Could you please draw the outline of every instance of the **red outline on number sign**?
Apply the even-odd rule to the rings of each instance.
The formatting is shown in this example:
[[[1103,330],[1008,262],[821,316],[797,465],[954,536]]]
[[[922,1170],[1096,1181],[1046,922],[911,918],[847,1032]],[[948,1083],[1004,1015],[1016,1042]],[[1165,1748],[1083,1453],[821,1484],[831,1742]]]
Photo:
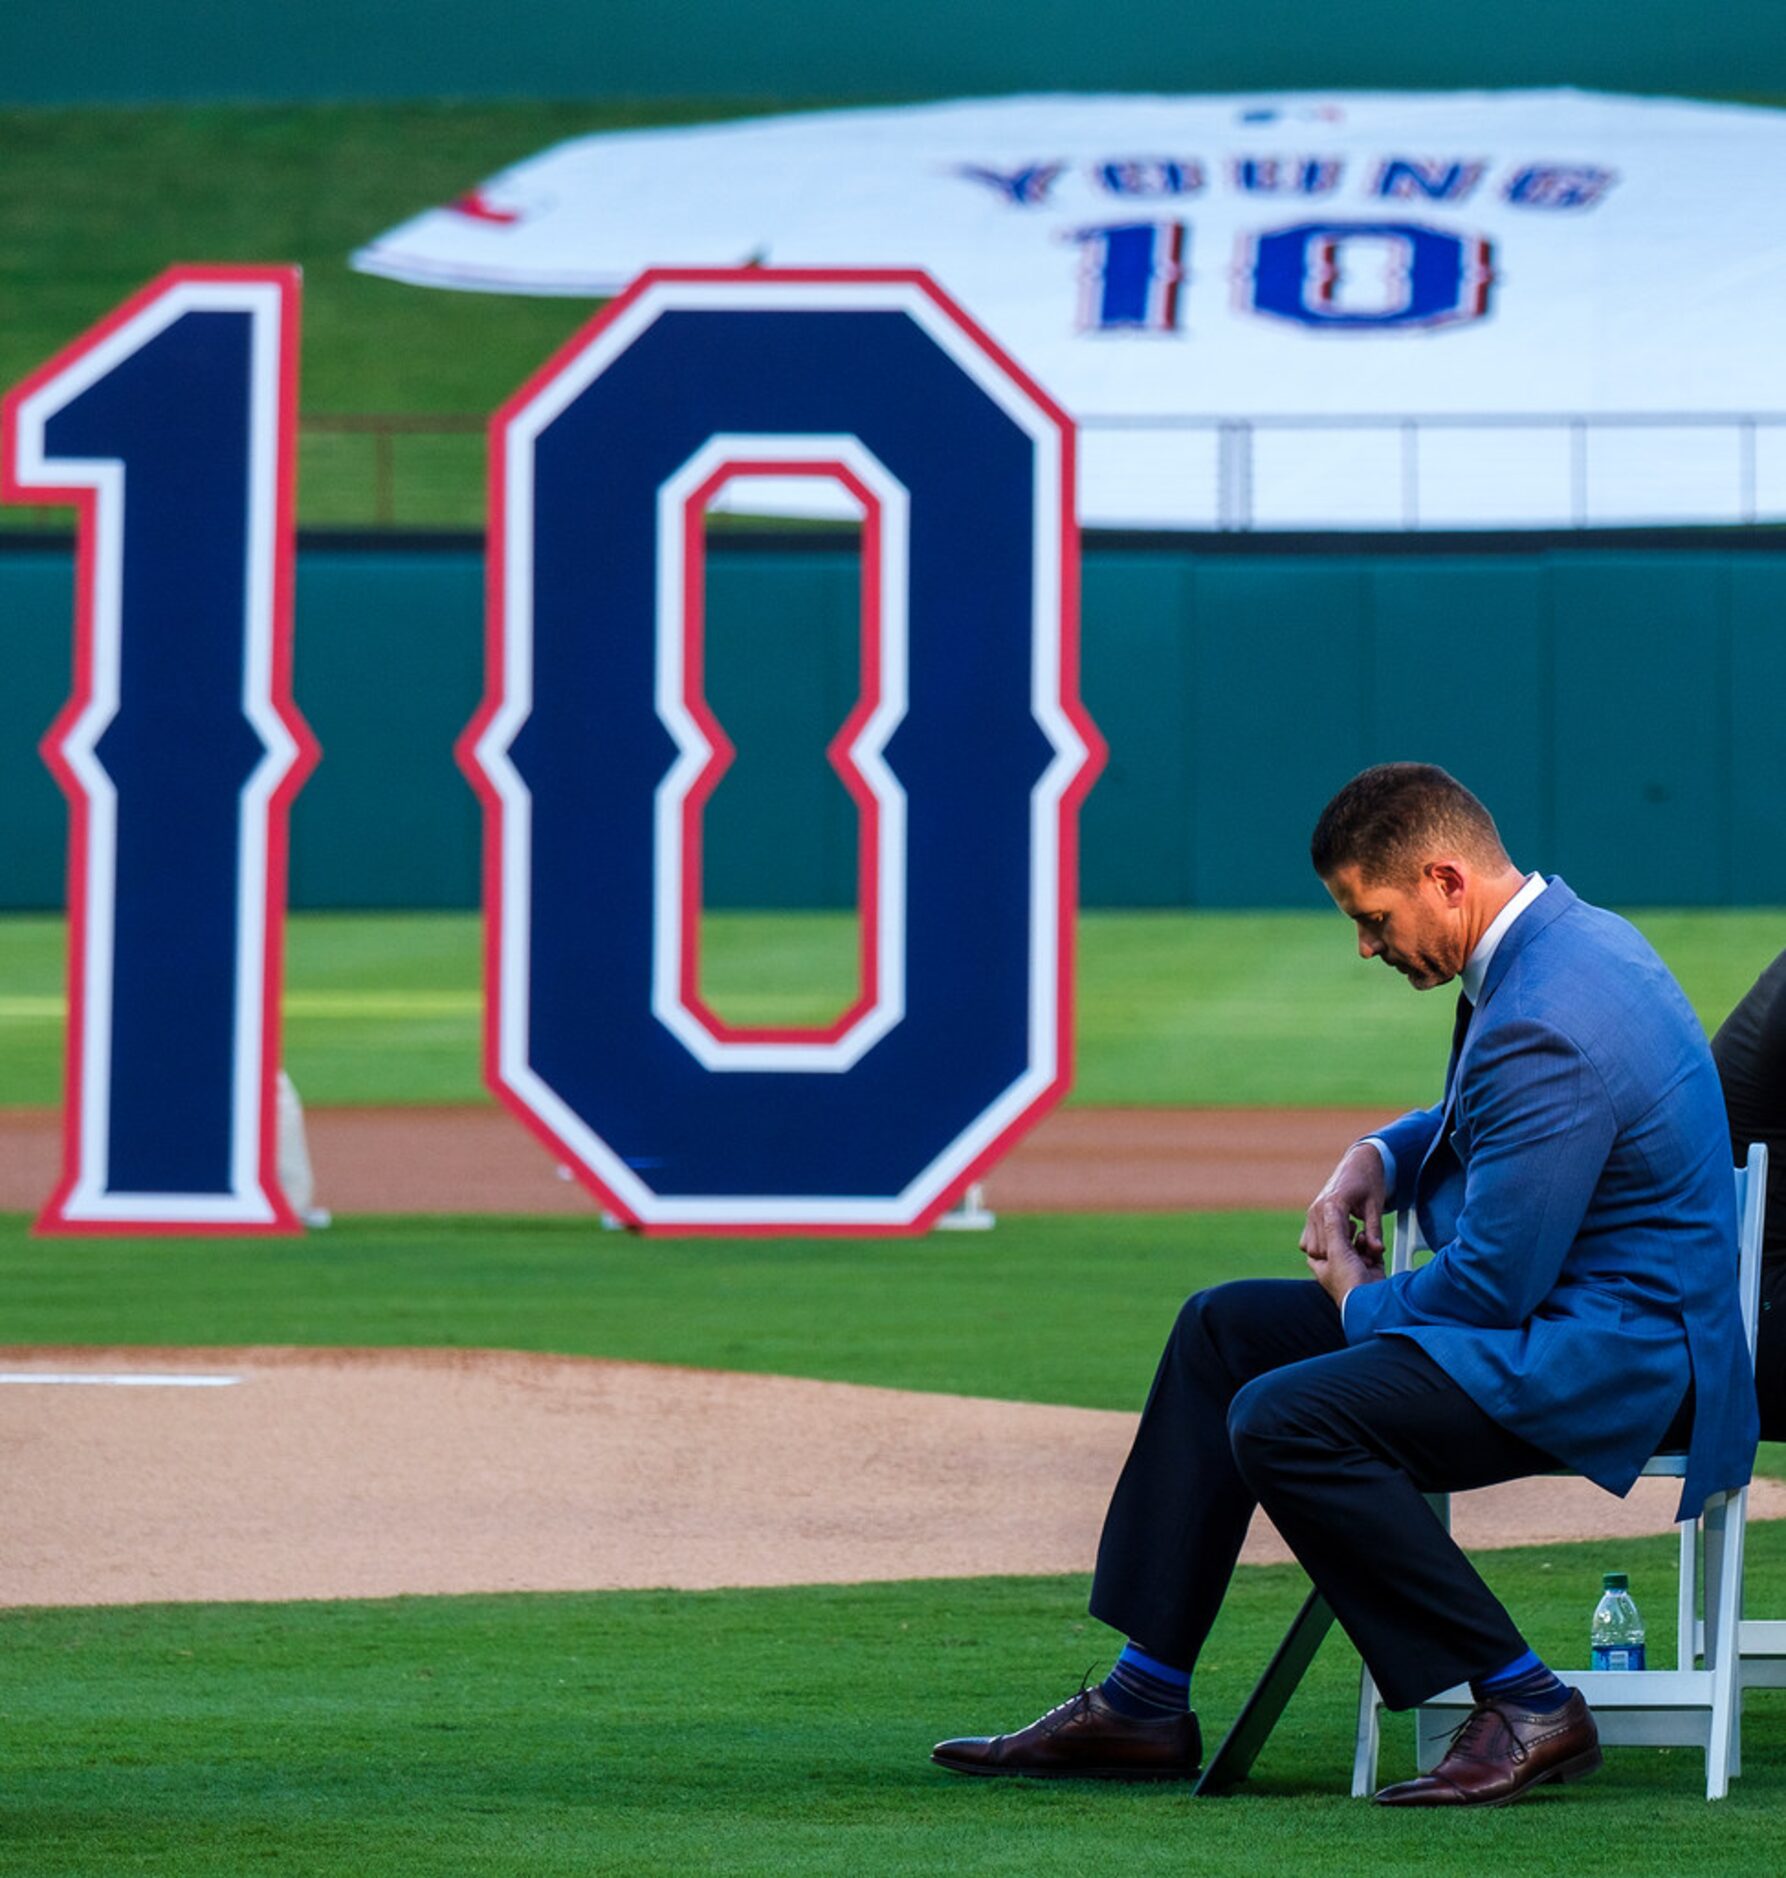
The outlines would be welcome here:
[[[186,264],[169,268],[25,378],[0,400],[0,499],[23,504],[73,506],[77,512],[73,685],[69,697],[39,742],[39,753],[69,803],[67,1013],[62,1172],[34,1227],[39,1234],[95,1236],[288,1235],[303,1231],[277,1179],[277,1074],[280,1057],[284,916],[288,873],[290,805],[320,758],[320,746],[296,706],[292,690],[293,530],[301,269],[295,267]],[[280,295],[279,424],[274,498],[269,705],[294,742],[293,760],[267,803],[259,1184],[274,1217],[267,1221],[140,1222],[65,1218],[63,1209],[79,1178],[82,1150],[83,1048],[86,1026],[84,961],[88,913],[86,888],[90,799],[63,753],[67,738],[93,701],[98,492],[87,486],[21,484],[14,473],[19,406],[172,290],[188,283],[273,285]]]
[[[843,462],[833,459],[782,460],[728,459],[685,498],[683,512],[683,703],[714,752],[682,802],[682,877],[678,996],[688,1013],[719,1042],[831,1044],[842,1039],[878,1003],[880,979],[879,916],[880,803],[851,755],[851,747],[881,702],[882,617],[881,612],[882,531],[880,499]],[[860,678],[857,704],[827,747],[827,758],[858,809],[858,992],[852,1003],[827,1027],[748,1027],[729,1024],[703,999],[700,989],[700,925],[704,902],[702,835],[705,807],[736,754],[735,748],[705,698],[705,509],[719,489],[736,477],[764,475],[823,479],[842,484],[863,506],[860,569]]]
[[[891,1237],[925,1233],[1010,1147],[1063,1099],[1072,1081],[1075,933],[1078,866],[1077,815],[1082,801],[1105,764],[1108,748],[1080,699],[1080,562],[1076,499],[1076,434],[1070,417],[996,341],[922,271],[910,269],[658,268],[643,273],[558,349],[493,413],[489,423],[486,676],[484,698],[455,745],[455,755],[483,809],[485,964],[484,1064],[486,1084],[501,1103],[615,1215],[649,1235],[698,1237]],[[506,507],[503,491],[507,427],[608,327],[657,286],[682,284],[745,285],[759,282],[826,285],[902,285],[921,293],[1015,385],[1060,435],[1060,710],[1084,745],[1085,757],[1060,797],[1058,830],[1056,1065],[1051,1083],[908,1223],[716,1225],[642,1221],[501,1078],[501,1049],[502,923],[489,912],[501,905],[503,801],[477,761],[476,748],[502,705],[505,640]]]

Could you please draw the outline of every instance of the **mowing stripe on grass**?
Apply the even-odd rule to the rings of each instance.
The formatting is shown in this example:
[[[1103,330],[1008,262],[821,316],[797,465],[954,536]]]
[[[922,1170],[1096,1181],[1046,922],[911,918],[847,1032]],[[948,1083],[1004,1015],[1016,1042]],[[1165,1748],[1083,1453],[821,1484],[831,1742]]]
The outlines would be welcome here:
[[[473,991],[390,989],[327,991],[289,991],[283,998],[283,1009],[289,1017],[336,1019],[453,1016],[477,1017],[483,1008],[482,993]],[[0,1022],[22,1023],[60,1021],[66,1016],[66,999],[60,995],[0,996]]]
[[[62,995],[19,995],[0,997],[0,1022],[29,1022],[60,1021],[66,1013],[66,1000]]]
[[[0,1385],[12,1385],[214,1388],[233,1386],[243,1379],[237,1376],[187,1375],[142,1373],[98,1374],[65,1373],[0,1372]]]

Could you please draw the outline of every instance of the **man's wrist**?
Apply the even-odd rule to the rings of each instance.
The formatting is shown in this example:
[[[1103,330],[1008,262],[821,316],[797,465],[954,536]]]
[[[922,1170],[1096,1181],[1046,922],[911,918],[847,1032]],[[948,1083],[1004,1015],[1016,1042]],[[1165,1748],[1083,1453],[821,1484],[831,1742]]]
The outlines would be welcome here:
[[[1377,1153],[1382,1167],[1386,1194],[1392,1192],[1395,1186],[1396,1166],[1394,1154],[1384,1139],[1376,1134],[1362,1138],[1356,1145],[1370,1147]]]
[[[1364,1286],[1383,1281],[1388,1274],[1380,1267],[1366,1266],[1333,1273],[1329,1289],[1340,1311],[1343,1325],[1347,1302],[1354,1291]]]

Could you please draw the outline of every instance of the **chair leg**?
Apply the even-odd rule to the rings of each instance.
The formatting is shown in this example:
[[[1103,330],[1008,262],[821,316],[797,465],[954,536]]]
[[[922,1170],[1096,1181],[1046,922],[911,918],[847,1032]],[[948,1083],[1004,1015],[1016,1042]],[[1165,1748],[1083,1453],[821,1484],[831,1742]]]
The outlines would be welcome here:
[[[1444,1755],[1451,1742],[1455,1725],[1448,1727],[1446,1713],[1422,1706],[1416,1713],[1416,1760],[1418,1771],[1424,1774],[1432,1771]]]
[[[1317,1650],[1335,1622],[1332,1610],[1318,1591],[1311,1589],[1265,1670],[1215,1753],[1210,1757],[1193,1791],[1198,1798],[1230,1793],[1244,1781],[1256,1757],[1303,1678]]]
[[[1453,1730],[1444,1717],[1423,1704],[1415,1710],[1416,1746],[1416,1764],[1419,1774],[1429,1773],[1443,1757],[1450,1743]],[[1433,1493],[1424,1496],[1445,1530],[1451,1531],[1452,1502],[1449,1493]]]
[[[1696,1519],[1679,1522],[1680,1552],[1677,1594],[1677,1668],[1691,1671],[1696,1665],[1697,1587],[1696,1576],[1698,1523]]]
[[[1729,1545],[1731,1556],[1728,1574],[1730,1607],[1724,1618],[1720,1659],[1727,1667],[1731,1723],[1730,1777],[1735,1778],[1742,1774],[1742,1709],[1744,1694],[1741,1641],[1747,1520],[1746,1511],[1747,1487],[1733,1496]]]
[[[1354,1798],[1370,1798],[1377,1789],[1381,1726],[1381,1707],[1379,1694],[1368,1667],[1361,1666],[1357,1729],[1351,1793]]]
[[[1712,1673],[1712,1709],[1709,1721],[1707,1757],[1707,1799],[1724,1798],[1730,1777],[1740,1770],[1740,1737],[1737,1711],[1741,1692],[1739,1648],[1741,1609],[1741,1587],[1746,1507],[1746,1489],[1708,1500],[1703,1516],[1706,1556],[1706,1617],[1705,1634],[1707,1667]]]

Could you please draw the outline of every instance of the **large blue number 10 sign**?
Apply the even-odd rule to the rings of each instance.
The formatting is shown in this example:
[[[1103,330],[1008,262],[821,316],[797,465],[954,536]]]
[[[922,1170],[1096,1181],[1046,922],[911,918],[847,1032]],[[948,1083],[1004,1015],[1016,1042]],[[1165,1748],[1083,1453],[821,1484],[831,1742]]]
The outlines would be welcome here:
[[[486,1076],[500,1098],[629,1223],[658,1231],[916,1231],[927,1225],[1068,1086],[1077,809],[1103,751],[1079,700],[1073,430],[1061,411],[922,274],[736,270],[648,273],[577,336],[492,420],[488,692],[459,752],[486,810]],[[296,276],[279,270],[177,270],[17,390],[6,404],[6,494],[25,501],[75,500],[82,508],[75,695],[44,748],[72,804],[68,1171],[42,1222],[49,1230],[294,1228],[271,1168],[286,809],[315,752],[290,702],[290,520]],[[724,1023],[699,995],[704,806],[733,752],[704,691],[705,511],[732,480],[768,475],[832,482],[862,516],[857,698],[829,753],[858,811],[860,986],[847,1011],[822,1029],[753,1030]]]
[[[624,1217],[650,1231],[891,1231],[920,1229],[1066,1088],[1076,813],[1099,749],[1077,697],[1077,567],[1071,427],[1062,413],[921,274],[748,271],[648,273],[579,335],[493,421],[489,693],[460,750],[486,808],[487,1077],[504,1101]],[[726,1026],[700,1001],[694,968],[702,807],[730,751],[703,693],[703,508],[730,478],[768,474],[828,479],[851,494],[863,517],[858,698],[830,753],[857,807],[862,981],[845,1017],[820,1031],[750,1032]]]

